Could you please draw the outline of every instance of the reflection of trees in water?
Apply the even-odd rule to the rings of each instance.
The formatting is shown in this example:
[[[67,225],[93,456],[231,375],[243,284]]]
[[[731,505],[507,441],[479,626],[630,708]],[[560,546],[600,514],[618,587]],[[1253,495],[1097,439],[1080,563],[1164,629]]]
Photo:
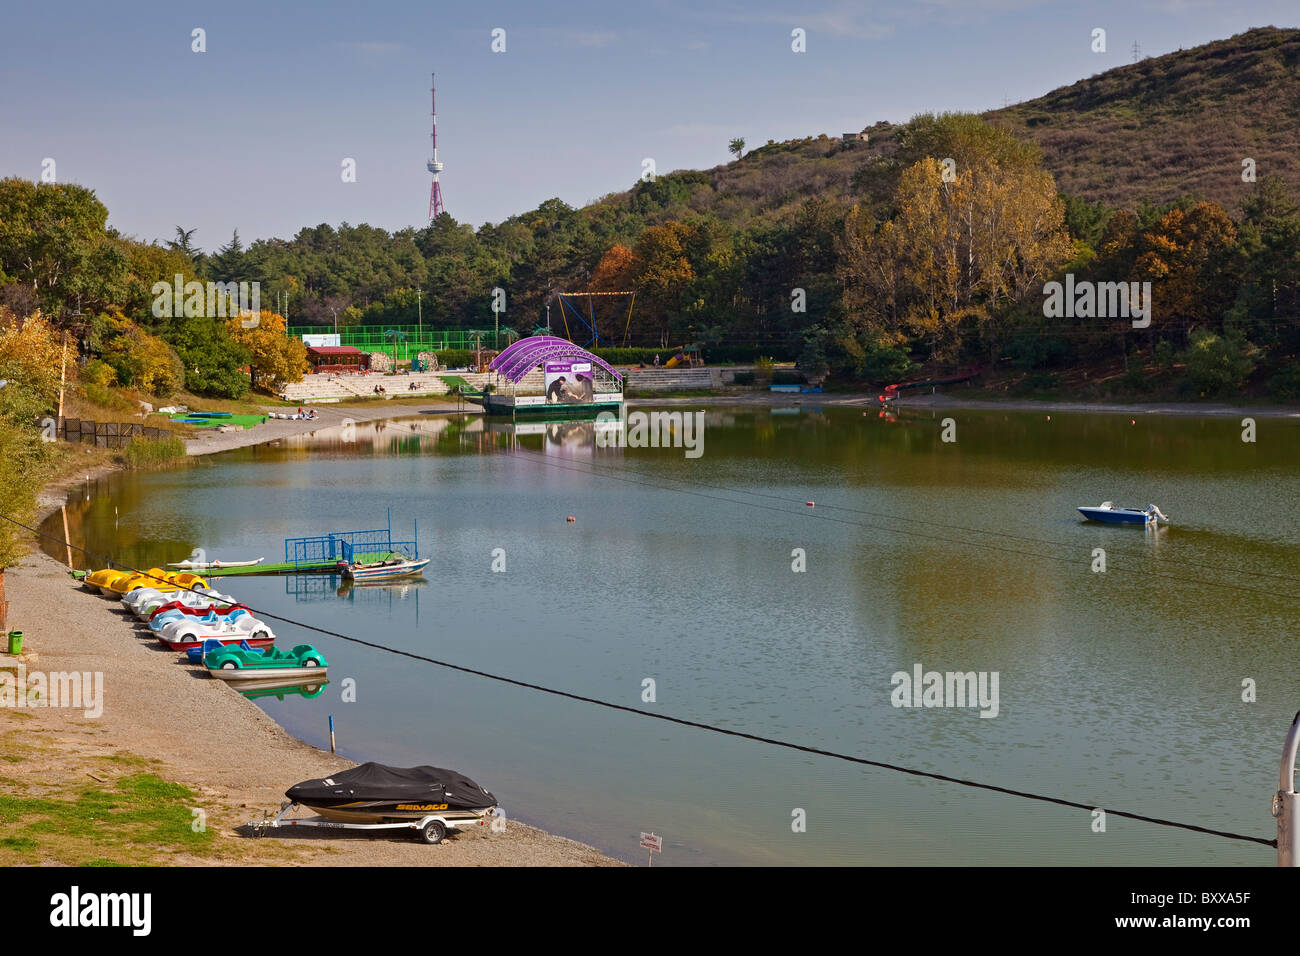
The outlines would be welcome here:
[[[72,558],[75,567],[97,569],[105,565],[100,555],[109,558],[113,564],[147,569],[190,557],[197,546],[196,537],[158,537],[155,523],[138,520],[136,516],[147,513],[146,487],[139,477],[129,473],[116,473],[70,489],[66,506],[52,512],[41,524],[40,549],[65,565],[68,559],[64,529],[64,514],[67,519],[67,540],[73,545]],[[179,517],[167,522],[167,529],[174,532],[177,521],[191,519]],[[84,548],[96,554],[93,558],[77,548]],[[182,535],[189,529],[180,529]]]

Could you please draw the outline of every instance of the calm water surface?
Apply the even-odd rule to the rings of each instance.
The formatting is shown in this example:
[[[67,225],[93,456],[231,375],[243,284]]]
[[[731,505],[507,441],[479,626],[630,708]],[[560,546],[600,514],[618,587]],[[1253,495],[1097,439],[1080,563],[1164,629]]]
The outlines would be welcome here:
[[[957,442],[941,442],[940,414],[906,413],[896,422],[852,409],[708,408],[703,457],[688,460],[681,450],[595,448],[590,427],[525,428],[430,416],[337,430],[204,458],[178,471],[115,476],[87,485],[67,511],[75,543],[145,566],[184,559],[196,546],[219,558],[283,560],[283,538],[383,526],[390,506],[398,539],[418,520],[421,552],[433,558],[422,584],[348,589],[337,576],[226,578],[229,591],[258,609],[420,654],[605,700],[938,773],[1269,838],[1281,738],[1300,701],[1290,641],[1300,587],[1300,424],[1262,420],[1256,444],[1243,443],[1237,420],[1010,413],[957,412]],[[639,862],[638,832],[654,830],[666,840],[658,864],[1273,864],[1271,849],[1112,817],[1098,834],[1088,813],[838,762],[594,707],[446,670],[274,622],[281,644],[316,643],[330,659],[330,683],[318,698],[260,699],[272,717],[312,744],[328,747],[327,716],[334,715],[341,752],[352,759],[456,767],[495,791],[508,814]],[[991,720],[971,708],[894,708],[890,675],[920,663],[926,670],[999,672],[1000,710]],[[1158,532],[1083,524],[1073,508],[1107,499],[1136,506],[1156,502],[1175,524]],[[355,679],[356,703],[341,701],[343,679]],[[793,549],[804,549],[808,571],[792,572]],[[1096,548],[1106,550],[1107,573],[1091,571]],[[807,832],[791,832],[794,810],[806,811]],[[496,548],[505,549],[506,573],[490,571]],[[1258,702],[1242,702],[1244,680],[1256,682]],[[656,702],[642,703],[644,680],[655,681]]]

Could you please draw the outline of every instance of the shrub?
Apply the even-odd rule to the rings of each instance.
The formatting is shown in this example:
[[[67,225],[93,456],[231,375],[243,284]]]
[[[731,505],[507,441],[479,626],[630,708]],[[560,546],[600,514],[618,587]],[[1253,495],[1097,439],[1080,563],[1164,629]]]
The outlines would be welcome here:
[[[1288,364],[1268,380],[1267,387],[1270,397],[1279,401],[1293,401],[1300,400],[1300,364],[1293,362]]]
[[[1165,369],[1171,369],[1175,363],[1176,359],[1176,351],[1172,343],[1167,340],[1161,340],[1155,347],[1153,354],[1154,361],[1159,366]]]
[[[116,372],[109,364],[99,359],[95,359],[86,363],[81,372],[81,380],[88,384],[105,388],[113,386],[117,380]]]
[[[869,346],[865,348],[862,358],[857,365],[857,374],[862,378],[872,382],[883,383],[891,383],[899,381],[915,367],[907,351],[900,347]]]
[[[53,457],[50,444],[41,440],[39,432],[34,428],[12,424],[0,418],[0,460],[5,464],[0,469],[0,513],[20,522],[32,522],[36,513],[36,492],[51,471]],[[10,522],[0,522],[0,584],[3,584],[3,570],[17,563],[27,552],[26,535]]]
[[[1122,377],[1123,385],[1131,391],[1140,391],[1151,386],[1150,377],[1145,368],[1139,363],[1134,363],[1127,369]]]
[[[1070,348],[1068,341],[1062,336],[1054,335],[1042,328],[1041,322],[1034,322],[1028,327],[1020,329],[1013,334],[1007,346],[1007,353],[1016,369],[1025,371],[1056,366],[1069,356]]]
[[[1202,397],[1210,397],[1240,391],[1254,370],[1258,350],[1238,333],[1222,335],[1199,329],[1190,336],[1190,344],[1182,356],[1187,368],[1187,381],[1190,387]]]
[[[474,350],[445,349],[435,352],[440,368],[455,368],[469,366],[474,362]]]

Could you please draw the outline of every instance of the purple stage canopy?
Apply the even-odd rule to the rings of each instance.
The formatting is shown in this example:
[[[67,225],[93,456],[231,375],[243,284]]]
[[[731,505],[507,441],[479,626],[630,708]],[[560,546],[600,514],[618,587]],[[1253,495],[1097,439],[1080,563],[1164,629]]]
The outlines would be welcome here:
[[[588,361],[603,368],[621,382],[623,378],[616,370],[596,355],[563,338],[548,336],[534,336],[517,341],[499,354],[491,361],[489,368],[504,376],[513,384],[517,384],[535,367],[544,361],[557,360],[571,360]]]

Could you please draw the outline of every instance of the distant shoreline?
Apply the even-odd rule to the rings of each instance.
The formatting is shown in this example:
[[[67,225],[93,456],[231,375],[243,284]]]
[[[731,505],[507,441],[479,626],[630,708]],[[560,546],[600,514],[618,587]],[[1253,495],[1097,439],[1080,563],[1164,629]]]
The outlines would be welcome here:
[[[1026,412],[1147,415],[1193,417],[1300,418],[1300,407],[1268,405],[1232,405],[1224,403],[1164,402],[1140,403],[1107,402],[1099,403],[1022,399],[965,399],[951,392],[910,396],[889,403],[889,407],[901,410],[912,408],[932,408]],[[662,398],[644,395],[626,400],[628,405],[746,405],[760,407],[806,406],[826,407],[830,406],[883,408],[876,394],[826,392],[822,393],[775,393],[756,392],[747,394],[681,397],[666,395]]]

